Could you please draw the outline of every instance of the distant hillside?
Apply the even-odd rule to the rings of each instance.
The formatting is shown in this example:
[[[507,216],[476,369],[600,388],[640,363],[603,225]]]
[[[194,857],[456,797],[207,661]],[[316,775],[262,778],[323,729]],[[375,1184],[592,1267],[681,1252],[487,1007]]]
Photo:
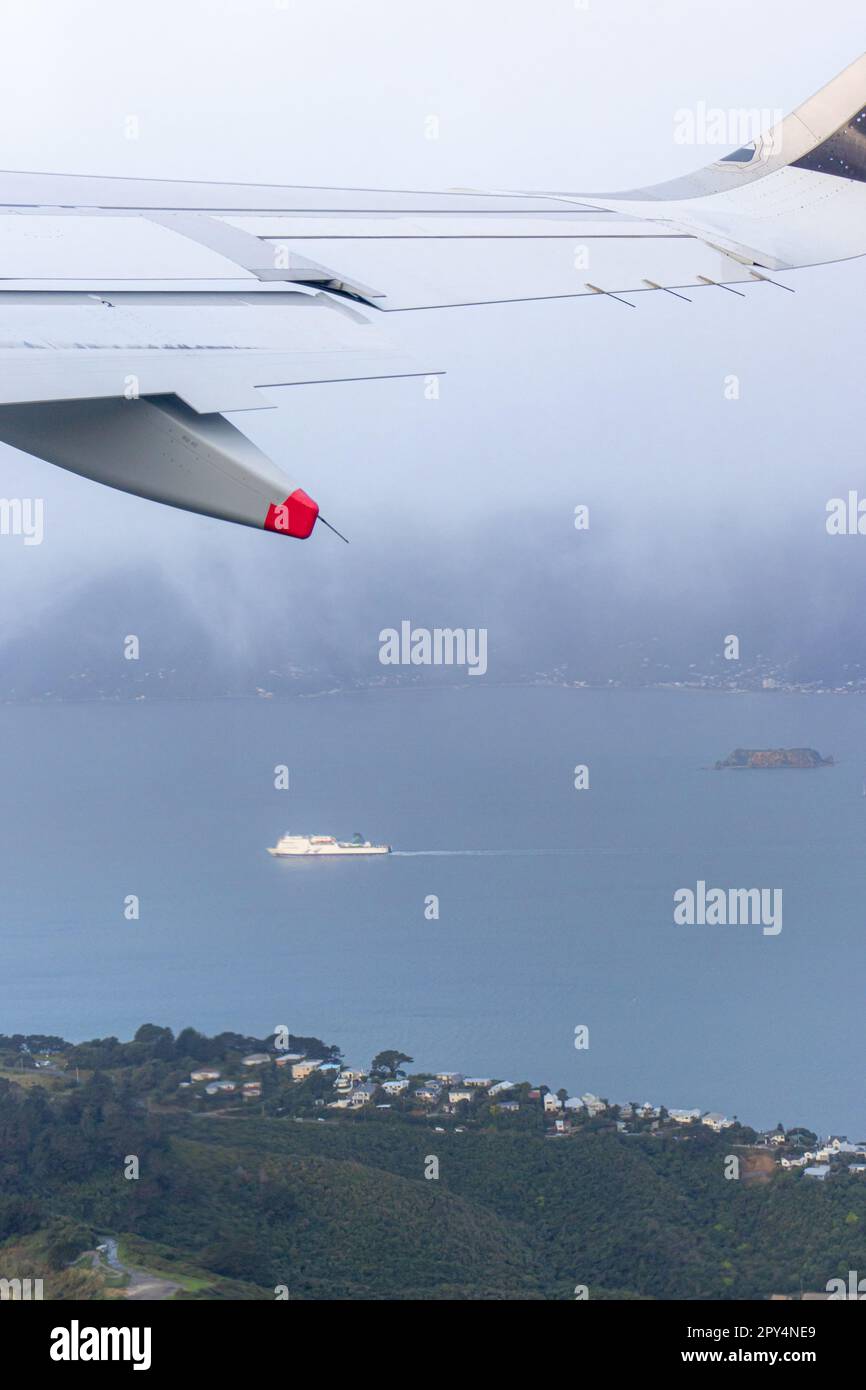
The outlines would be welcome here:
[[[822,525],[796,534],[764,531],[730,563],[708,565],[703,550],[689,557],[681,530],[676,545],[649,545],[651,533],[601,525],[582,536],[550,511],[537,515],[504,515],[445,536],[440,528],[410,523],[405,535],[383,538],[380,524],[338,556],[329,544],[291,547],[248,533],[230,533],[232,559],[195,563],[174,552],[164,562],[138,557],[96,573],[62,573],[39,589],[30,581],[0,597],[1,700],[180,700],[253,695],[260,689],[281,696],[389,681],[426,685],[455,679],[453,668],[381,666],[378,632],[405,619],[422,626],[484,627],[489,631],[489,683],[547,679],[640,685],[678,681],[721,685],[736,680],[760,690],[765,679],[775,684],[817,682],[866,690],[866,664],[857,660],[866,640],[866,618],[858,603],[860,563],[857,547],[828,541]],[[743,637],[742,660],[726,661],[721,640],[729,632]],[[140,638],[140,658],[127,661],[123,642],[129,633]]]

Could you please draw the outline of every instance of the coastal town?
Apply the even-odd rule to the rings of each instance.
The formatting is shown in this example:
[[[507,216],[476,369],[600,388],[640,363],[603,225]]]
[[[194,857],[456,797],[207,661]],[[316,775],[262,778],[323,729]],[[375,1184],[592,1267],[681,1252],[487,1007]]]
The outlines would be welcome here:
[[[703,1133],[727,1136],[732,1150],[744,1156],[744,1177],[765,1180],[775,1172],[791,1172],[817,1182],[844,1176],[866,1179],[866,1140],[835,1133],[822,1137],[803,1125],[759,1130],[716,1111],[670,1107],[650,1101],[614,1101],[590,1092],[572,1095],[565,1089],[454,1070],[412,1071],[414,1059],[399,1050],[383,1050],[366,1066],[345,1064],[338,1048],[282,1030],[258,1040],[230,1033],[210,1041],[191,1029],[173,1039],[170,1030],[145,1024],[130,1044],[111,1039],[76,1045],[47,1035],[0,1035],[0,1076],[30,1085],[39,1081],[54,1089],[78,1085],[95,1072],[136,1065],[136,1050],[165,1050],[166,1077],[147,1103],[202,1116],[240,1117],[246,1114],[316,1123],[402,1120],[441,1133],[459,1134],[484,1128],[513,1129],[557,1142],[589,1131],[687,1141]],[[213,1058],[183,1070],[180,1058],[189,1038],[189,1059],[206,1044]]]
[[[629,1136],[688,1137],[704,1128],[716,1134],[730,1132],[732,1148],[750,1150],[759,1160],[747,1166],[746,1176],[766,1178],[775,1169],[800,1171],[806,1179],[821,1181],[843,1175],[866,1176],[866,1140],[852,1141],[845,1135],[830,1135],[823,1139],[802,1126],[758,1131],[718,1112],[664,1107],[650,1102],[613,1102],[589,1092],[578,1095],[540,1085],[454,1071],[408,1073],[413,1059],[399,1052],[381,1052],[366,1069],[286,1050],[247,1053],[232,1068],[200,1067],[178,1085],[201,1113],[213,1112],[215,1105],[260,1101],[265,1113],[323,1122],[364,1115],[386,1118],[388,1113],[432,1126],[434,1132],[462,1133],[485,1124],[513,1121],[542,1128],[545,1139],[563,1140],[588,1126]]]

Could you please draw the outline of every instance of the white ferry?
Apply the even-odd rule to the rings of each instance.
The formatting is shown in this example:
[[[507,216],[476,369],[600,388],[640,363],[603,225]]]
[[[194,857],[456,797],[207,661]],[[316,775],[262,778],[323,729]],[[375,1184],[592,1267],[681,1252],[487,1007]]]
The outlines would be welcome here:
[[[276,857],[310,856],[369,855],[389,854],[392,847],[385,845],[373,845],[356,833],[351,842],[338,842],[333,836],[305,836],[286,833],[275,846],[268,848],[268,853]]]

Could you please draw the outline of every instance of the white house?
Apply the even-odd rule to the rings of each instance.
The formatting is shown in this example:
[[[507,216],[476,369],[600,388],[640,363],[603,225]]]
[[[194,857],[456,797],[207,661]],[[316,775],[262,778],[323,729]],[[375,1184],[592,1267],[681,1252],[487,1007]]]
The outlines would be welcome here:
[[[190,1082],[212,1081],[220,1079],[221,1071],[215,1069],[203,1068],[190,1072]]]
[[[671,1109],[668,1113],[671,1120],[681,1124],[687,1124],[701,1119],[701,1113],[699,1109],[682,1110],[678,1109]]]
[[[822,1181],[826,1179],[830,1173],[830,1164],[820,1164],[804,1168],[804,1176]]]
[[[408,1078],[393,1078],[385,1081],[381,1083],[382,1088],[385,1093],[389,1095],[398,1095],[407,1090],[409,1085]]]
[[[464,1077],[463,1073],[457,1072],[442,1072],[436,1074],[436,1079],[444,1085],[457,1086],[464,1082]]]
[[[601,1099],[592,1093],[585,1093],[581,1098],[582,1102],[591,1116],[594,1116],[604,1111],[606,1107]]]
[[[489,1087],[489,1096],[495,1096],[514,1089],[517,1084],[506,1080],[502,1080]]]
[[[281,1066],[292,1065],[304,1059],[304,1054],[285,1052],[280,1051],[275,1057],[276,1066]]]
[[[849,1142],[845,1137],[832,1137],[827,1144],[828,1150],[833,1153],[840,1154],[856,1154],[860,1152],[857,1145]]]
[[[266,1053],[254,1053],[242,1058],[242,1066],[250,1068],[265,1065],[272,1061],[272,1057]]]
[[[702,1124],[712,1129],[716,1132],[720,1132],[724,1129],[732,1126],[734,1122],[728,1119],[724,1116],[716,1112],[709,1112],[702,1117]]]
[[[558,1112],[562,1107],[562,1103],[558,1097],[553,1093],[548,1091],[544,1096],[543,1101],[543,1105],[545,1112],[550,1113]]]
[[[366,1081],[368,1073],[360,1069],[346,1068],[340,1070],[335,1083],[337,1089],[343,1091],[352,1089],[353,1087]],[[318,1067],[323,1064],[317,1061],[314,1066]]]
[[[785,1133],[777,1130],[764,1132],[764,1137],[770,1145],[782,1145],[787,1142]]]
[[[450,1104],[455,1105],[461,1102],[470,1102],[473,1097],[473,1092],[468,1089],[455,1089],[448,1092],[448,1099]]]
[[[348,1099],[350,1107],[356,1107],[371,1103],[376,1087],[370,1084],[362,1084],[354,1088],[350,1093]]]
[[[468,1077],[463,1080],[465,1086],[481,1090],[489,1088],[493,1083],[491,1078]]]

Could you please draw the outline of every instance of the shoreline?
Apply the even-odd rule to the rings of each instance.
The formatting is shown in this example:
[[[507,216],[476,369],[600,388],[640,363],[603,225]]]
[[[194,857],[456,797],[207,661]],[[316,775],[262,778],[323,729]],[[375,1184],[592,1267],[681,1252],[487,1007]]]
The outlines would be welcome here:
[[[584,693],[634,694],[657,693],[733,696],[854,698],[866,695],[866,688],[848,690],[837,688],[810,689],[805,687],[762,689],[744,687],[732,688],[670,684],[632,685],[624,683],[575,684],[567,682],[533,681],[470,682],[459,683],[371,685],[352,687],[338,687],[312,691],[192,695],[174,695],[138,694],[68,698],[32,697],[17,699],[0,697],[0,706],[12,708],[48,708],[107,705],[111,706],[244,703],[281,703],[303,699],[308,700],[374,694],[435,694],[445,691],[498,690],[554,690]]]
[[[8,1035],[0,1028],[0,1037],[23,1040],[45,1038],[55,1038],[64,1044],[63,1053],[67,1049],[82,1046],[92,1042],[102,1042],[114,1036],[123,1045],[129,1044],[135,1038],[123,1039],[118,1036],[123,1029],[119,1029],[117,1033],[103,1035],[103,1037],[85,1036],[78,1039],[64,1038],[46,1031],[27,1033],[19,1031]],[[263,1038],[255,1038],[241,1029],[225,1028],[219,1033],[211,1034],[188,1023],[175,1029],[168,1025],[156,1025],[170,1028],[176,1038],[187,1028],[192,1028],[203,1037],[208,1039],[217,1038],[223,1034],[233,1034],[244,1038],[245,1042],[268,1045],[272,1037],[271,1033]],[[52,1064],[50,1068],[27,1068],[22,1074],[29,1075],[46,1074],[53,1077],[71,1077],[71,1073],[56,1069]],[[766,1135],[771,1132],[772,1126],[759,1126],[741,1118],[738,1109],[736,1123],[753,1130],[760,1135]],[[559,1090],[568,1088],[554,1087],[546,1082],[524,1081],[515,1083],[515,1088],[525,1084],[535,1089],[546,1089],[555,1095]],[[426,1078],[434,1078],[439,1074],[424,1067],[418,1067],[413,1058],[412,1076]],[[657,1111],[664,1110],[669,1114],[678,1112],[680,1108],[676,1106],[670,1106],[663,1102],[648,1102]],[[784,1127],[786,1132],[798,1129],[807,1129],[819,1136],[821,1132],[796,1120],[792,1125]],[[33,1055],[40,1053],[46,1056],[53,1055],[44,1049],[34,1045]],[[617,1108],[627,1105],[626,1101],[609,1101],[609,1107]],[[718,1113],[711,1109],[706,1110],[700,1107],[700,1116]],[[582,1093],[602,1100],[601,1093],[596,1094],[587,1090]],[[838,1134],[838,1128],[834,1127],[829,1133],[828,1138]],[[490,1081],[494,1083],[501,1078],[492,1077]],[[16,1078],[12,1075],[6,1078],[12,1082]],[[337,1044],[338,1053],[342,1054],[342,1048]],[[344,1061],[343,1065],[355,1065]],[[866,1144],[866,1137],[863,1141],[854,1140]],[[866,1120],[864,1120],[864,1130],[866,1130]],[[54,1049],[54,1053],[62,1050]],[[411,1073],[407,1067],[407,1075]],[[702,1124],[702,1119],[697,1122]]]

